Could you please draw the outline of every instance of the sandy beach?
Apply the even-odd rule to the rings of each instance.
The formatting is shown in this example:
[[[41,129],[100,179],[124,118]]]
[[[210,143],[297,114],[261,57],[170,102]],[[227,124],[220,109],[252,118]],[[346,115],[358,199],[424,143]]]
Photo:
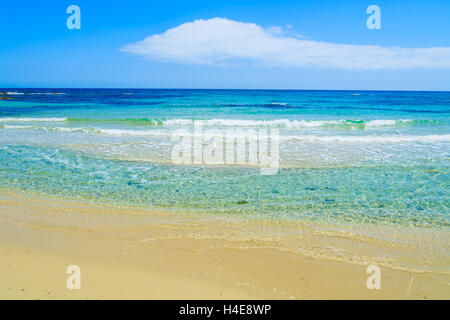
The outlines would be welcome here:
[[[450,28],[450,1],[386,1],[377,4],[348,1],[218,1],[104,3],[100,1],[59,4],[44,0],[22,5],[20,1],[2,1],[4,27],[0,55],[0,300],[156,300],[150,311],[199,318],[259,316],[282,319],[281,313],[302,315],[304,300],[450,300],[450,37],[445,36]]]
[[[381,290],[369,290],[366,286],[366,266],[361,265],[306,257],[283,249],[277,241],[239,240],[239,231],[234,222],[222,223],[201,217],[196,219],[180,214],[139,210],[123,209],[79,202],[48,199],[11,192],[2,192],[0,198],[0,284],[0,298],[5,299],[229,299],[389,299],[395,298],[414,299],[449,298],[448,275],[419,274],[382,267]],[[69,275],[65,272],[69,265],[78,265],[81,270],[81,290],[70,290],[65,286]],[[227,240],[206,236],[211,231],[235,240]]]

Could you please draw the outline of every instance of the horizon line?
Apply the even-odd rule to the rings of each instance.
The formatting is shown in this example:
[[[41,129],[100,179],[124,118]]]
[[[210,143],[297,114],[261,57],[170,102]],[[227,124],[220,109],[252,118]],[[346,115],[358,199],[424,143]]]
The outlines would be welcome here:
[[[0,87],[0,90],[7,89],[61,89],[65,90],[69,89],[73,89],[110,90],[227,90],[244,91],[248,90],[261,91],[344,91],[356,91],[379,92],[449,92],[450,94],[450,90],[419,90],[397,89],[303,89],[281,88],[199,88],[179,87],[175,88],[165,87],[167,88],[161,87]]]

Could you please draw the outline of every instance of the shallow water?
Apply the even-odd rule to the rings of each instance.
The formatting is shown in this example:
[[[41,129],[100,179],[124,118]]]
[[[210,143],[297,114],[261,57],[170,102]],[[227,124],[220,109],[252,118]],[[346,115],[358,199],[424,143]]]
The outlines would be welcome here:
[[[0,91],[23,93],[10,95],[14,100],[0,100],[0,180],[3,187],[66,197],[127,205],[188,211],[260,216],[278,219],[305,219],[343,223],[403,225],[421,227],[449,228],[449,215],[450,92],[300,91],[240,90],[22,89],[4,89]],[[195,137],[194,122],[202,125],[206,144],[210,130],[214,129],[225,135],[228,129],[279,131],[279,173],[271,176],[261,175],[257,165],[207,165],[178,165],[173,162],[172,151],[177,142],[173,140],[173,133],[181,129]]]
[[[296,91],[232,90],[30,89],[1,89],[13,100],[0,100],[0,181],[2,188],[64,199],[73,199],[123,207],[137,207],[175,212],[189,213],[184,219],[218,219],[219,226],[209,229],[208,222],[197,225],[197,236],[242,240],[259,239],[310,257],[364,264],[371,263],[417,272],[450,273],[449,216],[450,92]],[[244,134],[255,132],[258,138],[245,142],[245,163],[227,162],[228,151],[226,143],[221,163],[195,162],[193,142],[200,137],[202,152],[221,134],[226,139],[231,129]],[[250,163],[250,146],[258,146],[257,155],[261,160],[261,132],[268,135],[267,146],[278,146],[279,161],[273,175],[262,175],[262,163]],[[172,156],[176,146],[187,147],[193,152],[187,163],[177,164]],[[174,134],[181,132],[187,140],[174,140]]]

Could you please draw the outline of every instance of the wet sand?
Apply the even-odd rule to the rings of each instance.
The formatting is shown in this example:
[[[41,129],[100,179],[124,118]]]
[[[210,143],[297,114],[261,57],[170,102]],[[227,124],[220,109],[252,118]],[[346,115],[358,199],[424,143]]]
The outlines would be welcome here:
[[[119,208],[88,203],[46,198],[5,191],[0,193],[0,299],[396,299],[450,299],[449,276],[429,273],[415,273],[381,266],[381,290],[369,290],[365,284],[369,275],[365,273],[368,265],[313,258],[285,249],[277,239],[266,240],[251,236],[254,232],[245,232],[253,228],[233,219],[213,219],[209,216],[198,216],[151,211],[142,209]],[[69,290],[65,284],[69,275],[65,272],[69,265],[78,265],[81,270],[81,290]],[[251,234],[245,238],[244,233]],[[256,221],[255,225],[263,224]],[[218,237],[207,236],[213,234]]]

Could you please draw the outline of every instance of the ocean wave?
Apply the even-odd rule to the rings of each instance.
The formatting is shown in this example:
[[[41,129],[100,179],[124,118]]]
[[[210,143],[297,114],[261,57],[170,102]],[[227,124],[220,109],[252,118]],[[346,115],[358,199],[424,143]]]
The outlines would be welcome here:
[[[0,94],[13,95],[22,95],[25,93],[17,92],[1,92]]]
[[[66,93],[56,92],[30,92],[26,94],[35,95],[63,95]]]
[[[68,121],[73,123],[94,122],[119,123],[134,125],[142,125],[181,126],[193,126],[194,123],[206,126],[241,127],[264,127],[287,128],[306,128],[323,127],[334,128],[358,128],[362,129],[366,128],[386,127],[390,127],[410,125],[433,125],[442,123],[436,120],[416,120],[408,119],[386,120],[355,120],[351,119],[347,120],[295,120],[285,119],[263,120],[231,119],[149,119],[145,118],[135,119],[109,119],[105,120],[85,119],[70,119],[69,117]]]
[[[14,118],[8,117],[10,118],[0,118],[0,122],[62,122],[67,121],[67,118]]]
[[[66,93],[58,92],[25,92],[27,93],[21,92],[11,91],[9,92],[0,92],[0,94],[13,95],[26,95],[24,94],[31,95],[62,95]]]
[[[306,135],[298,136],[292,135],[279,137],[284,140],[298,140],[304,142],[331,142],[354,143],[397,143],[420,142],[450,142],[450,134],[445,134],[443,135],[391,135],[377,136],[373,135],[359,136],[328,136]]]
[[[330,135],[326,136],[312,135],[279,135],[279,141],[287,141],[294,140],[302,142],[318,142],[365,143],[397,143],[420,142],[450,142],[450,134],[435,135],[399,135],[391,134],[389,135],[370,135],[360,136],[348,135],[344,136],[340,135]],[[76,132],[90,134],[98,134],[116,136],[144,136],[167,137],[171,136],[176,132],[155,130],[108,129],[102,128],[80,127],[51,127],[37,126],[15,125],[1,125],[0,127],[4,129],[31,129],[47,131],[68,132]],[[204,132],[201,136],[206,139],[215,137],[217,135]],[[187,131],[185,135],[195,137],[194,133]]]
[[[0,125],[0,128],[7,129],[33,129],[36,127],[32,126],[18,125]]]
[[[154,130],[136,130],[114,129],[106,129],[87,127],[51,127],[41,126],[19,125],[0,125],[0,128],[7,129],[29,129],[45,131],[65,132],[69,132],[93,134],[99,134],[119,136],[170,136],[170,132],[162,132]]]
[[[413,120],[409,119],[391,120],[367,120],[369,121],[361,120],[291,120],[287,119],[265,120],[251,120],[229,119],[213,119],[209,120],[201,120],[201,124],[209,126],[228,126],[261,127],[299,128],[330,127],[355,128],[373,127],[394,126],[412,124],[419,124],[435,123],[428,120]]]
[[[103,123],[142,126],[192,126],[196,124],[207,126],[242,127],[264,127],[287,128],[317,128],[321,127],[328,128],[359,129],[383,127],[394,127],[422,125],[436,125],[444,122],[436,120],[390,119],[368,120],[349,119],[347,120],[295,120],[285,119],[263,120],[233,119],[165,119],[133,118],[102,119],[88,118],[0,118],[0,122],[64,122],[76,124],[91,123]]]

